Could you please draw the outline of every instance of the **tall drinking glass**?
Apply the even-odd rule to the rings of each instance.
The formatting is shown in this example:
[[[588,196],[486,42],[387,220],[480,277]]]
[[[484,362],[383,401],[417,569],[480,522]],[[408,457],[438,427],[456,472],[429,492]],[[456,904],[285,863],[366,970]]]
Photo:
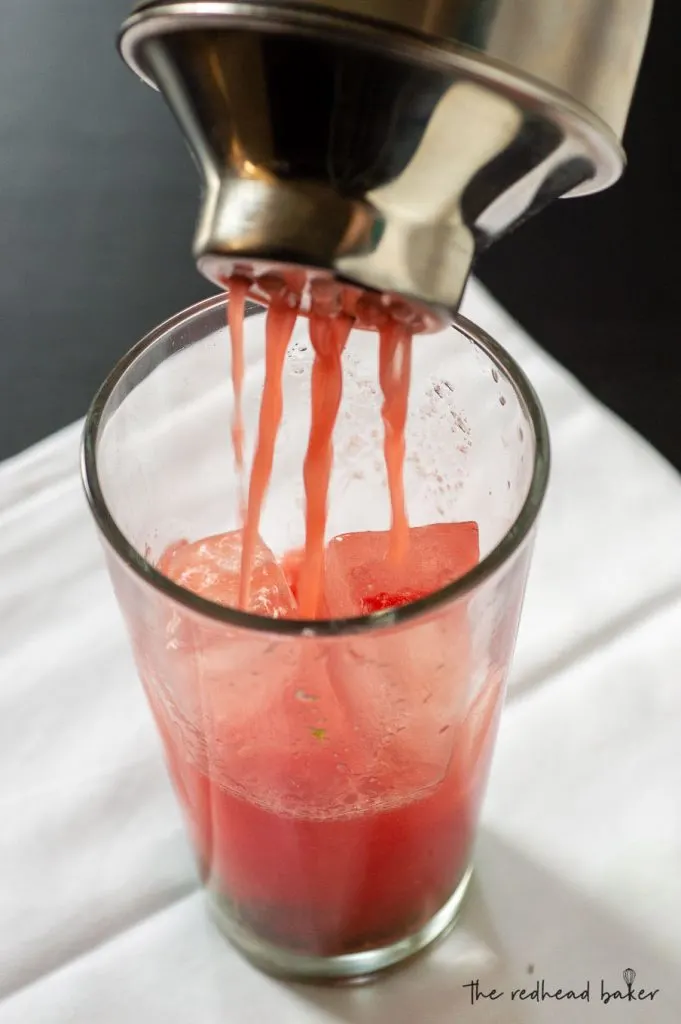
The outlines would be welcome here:
[[[293,978],[341,978],[371,973],[413,955],[449,928],[456,918],[470,878],[472,849],[517,630],[536,523],[548,479],[548,438],[541,408],[523,373],[497,343],[464,319],[437,335],[414,338],[404,486],[411,525],[477,521],[481,560],[470,572],[439,591],[408,605],[359,618],[313,622],[263,618],[212,603],[176,585],[154,568],[169,543],[191,541],[237,528],[239,501],[230,437],[233,402],[225,296],[218,296],[174,317],[139,343],[117,366],[96,397],[86,421],[82,460],[85,487],[144,687],[163,742],[169,773],[182,806],[213,916],[232,943],[264,970]],[[384,462],[376,335],[355,331],[344,353],[344,393],[337,427],[327,535],[388,529],[390,511]],[[303,460],[308,437],[311,352],[304,320],[295,331],[283,374],[284,412],[270,489],[261,520],[261,536],[278,557],[303,545],[304,534]],[[243,399],[246,437],[255,437],[264,369],[264,314],[254,306],[245,321],[246,368]]]

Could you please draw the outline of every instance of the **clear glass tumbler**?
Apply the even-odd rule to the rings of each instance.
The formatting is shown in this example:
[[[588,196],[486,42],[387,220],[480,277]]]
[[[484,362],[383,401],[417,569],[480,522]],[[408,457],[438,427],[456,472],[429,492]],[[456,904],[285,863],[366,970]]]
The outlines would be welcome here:
[[[213,915],[231,943],[267,972],[295,978],[343,978],[376,972],[419,951],[454,923],[471,875],[471,854],[522,604],[535,526],[547,483],[549,456],[546,424],[537,398],[521,370],[496,342],[461,317],[450,329],[414,339],[404,478],[411,525],[476,521],[479,529],[480,562],[468,573],[436,593],[398,608],[357,618],[316,622],[266,619],[212,603],[177,586],[154,568],[169,543],[198,539],[238,527],[238,488],[229,436],[233,402],[225,296],[217,296],[175,317],[143,339],[116,367],[90,407],[83,442],[83,479],[144,687],[162,738],[170,774],[181,803]],[[344,394],[336,431],[328,535],[388,529],[390,513],[383,457],[376,335],[355,331],[344,354]],[[304,320],[295,331],[284,369],[284,415],[260,533],[278,558],[302,545],[304,533],[303,460],[308,437],[311,352]],[[243,401],[247,438],[255,437],[264,368],[264,314],[253,306],[245,323],[246,369]]]

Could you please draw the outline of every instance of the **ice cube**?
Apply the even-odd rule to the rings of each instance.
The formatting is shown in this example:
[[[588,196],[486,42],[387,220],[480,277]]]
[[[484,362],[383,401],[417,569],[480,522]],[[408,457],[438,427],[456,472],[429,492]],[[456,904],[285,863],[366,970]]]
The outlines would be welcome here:
[[[479,561],[479,543],[478,528],[475,522],[433,524],[409,529],[409,547],[403,560],[397,565],[388,559],[389,532],[368,532],[339,535],[328,543],[326,557],[326,600],[330,614],[336,617],[358,616],[402,604],[436,591],[471,570]]]
[[[371,730],[378,742],[394,750],[405,763],[421,764],[426,753],[431,767],[430,785],[442,779],[458,742],[472,684],[471,644],[467,597],[451,602],[408,622],[345,638],[339,643],[333,659],[333,683],[361,730]],[[338,536],[328,544],[326,566],[326,599],[332,615],[351,616],[393,607],[426,595],[446,585],[477,565],[479,555],[477,523],[454,523],[421,527],[410,530],[410,549],[401,564],[394,565],[387,559],[389,533],[368,532]]]
[[[216,748],[228,746],[222,735],[227,728],[231,737],[259,720],[267,731],[267,713],[276,694],[289,691],[295,686],[297,652],[287,638],[274,639],[266,634],[215,621],[167,600],[163,603],[164,614],[158,629],[141,639],[144,665],[140,670],[148,689],[159,693],[171,717],[185,737],[198,733],[216,760]],[[242,541],[241,530],[190,541],[180,541],[168,547],[158,562],[158,570],[183,587],[213,602],[238,607]],[[255,543],[248,611],[275,619],[295,614],[295,602],[282,571],[270,550],[259,537]]]
[[[190,744],[194,732],[200,736],[211,771],[229,777],[233,782],[257,792],[264,786],[269,760],[275,777],[277,759],[312,751],[316,756],[330,757],[331,743],[336,749],[342,735],[353,729],[329,684],[326,647],[315,639],[292,636],[276,637],[208,619],[178,607],[170,609],[165,634],[153,660],[160,670],[152,688],[163,689],[165,705],[172,704],[183,743]],[[190,543],[182,540],[168,548],[159,562],[159,569],[181,585],[213,601],[234,606],[238,598],[242,533],[236,531]],[[303,552],[293,550],[279,565],[268,547],[259,538],[255,552],[248,611],[280,617],[296,613],[296,604],[292,593]],[[249,776],[248,764],[254,765],[255,776]]]
[[[181,541],[167,548],[158,564],[159,571],[183,587],[208,600],[227,606],[238,607],[242,546],[242,530],[207,537],[193,543]],[[254,546],[248,612],[272,618],[285,617],[295,612],[295,602],[283,572],[267,545],[258,537]]]

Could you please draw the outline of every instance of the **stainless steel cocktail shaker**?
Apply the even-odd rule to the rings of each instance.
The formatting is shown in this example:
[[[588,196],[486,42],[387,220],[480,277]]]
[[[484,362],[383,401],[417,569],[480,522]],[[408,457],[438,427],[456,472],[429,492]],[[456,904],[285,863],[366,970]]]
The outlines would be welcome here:
[[[558,197],[584,195],[606,188],[620,176],[625,161],[620,142],[647,35],[653,0],[197,0],[154,0],[140,4],[123,26],[119,43],[125,60],[141,77],[160,90],[176,116],[202,173],[203,195],[194,248],[197,265],[208,278],[221,284],[234,272],[250,278],[254,297],[264,297],[278,281],[300,294],[304,310],[318,293],[361,310],[369,327],[375,307],[389,305],[419,332],[441,324],[457,307],[477,251]]]

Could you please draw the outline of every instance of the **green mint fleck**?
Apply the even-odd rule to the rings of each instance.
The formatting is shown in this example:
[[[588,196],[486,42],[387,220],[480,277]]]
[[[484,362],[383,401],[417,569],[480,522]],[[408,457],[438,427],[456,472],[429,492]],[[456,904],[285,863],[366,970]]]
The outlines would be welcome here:
[[[297,699],[303,702],[315,702],[319,700],[319,697],[313,694],[308,693],[302,689],[297,691],[295,695]]]

